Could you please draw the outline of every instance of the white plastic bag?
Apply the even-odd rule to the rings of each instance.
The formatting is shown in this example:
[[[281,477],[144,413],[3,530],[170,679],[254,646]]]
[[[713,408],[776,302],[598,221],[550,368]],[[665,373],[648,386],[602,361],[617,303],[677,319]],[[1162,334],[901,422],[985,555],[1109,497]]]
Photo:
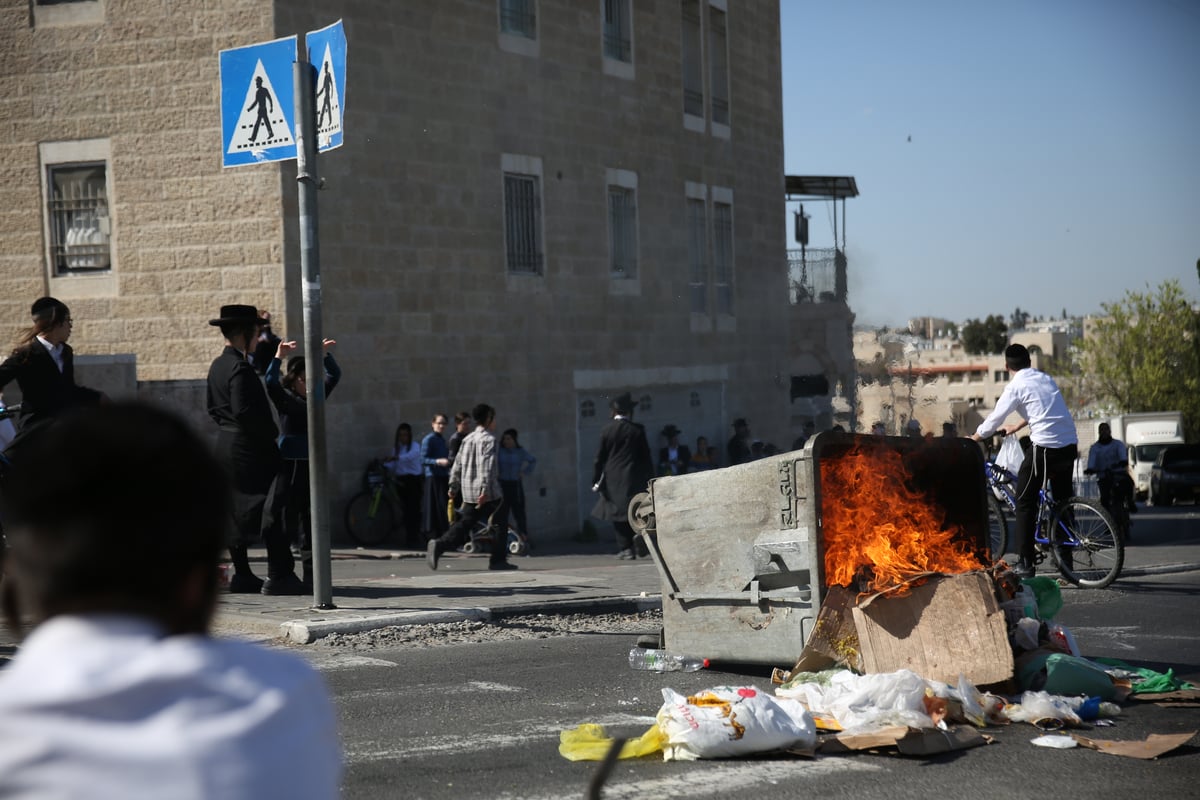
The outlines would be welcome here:
[[[836,673],[825,687],[812,683],[787,688],[787,696],[795,697],[815,714],[833,717],[845,732],[863,732],[893,725],[903,725],[919,728],[935,727],[925,708],[926,681],[908,669],[895,672],[861,675],[846,671]]]
[[[810,749],[816,745],[816,728],[812,717],[800,702],[784,698],[777,698],[752,687],[716,687],[686,698],[666,687],[662,690],[664,703],[657,715],[658,728],[668,739],[663,748],[664,760],[689,760],[738,756],[786,748]]]
[[[1017,475],[1024,461],[1024,453],[1016,436],[1009,435],[1004,437],[1000,448],[995,458],[994,463],[1015,475]]]

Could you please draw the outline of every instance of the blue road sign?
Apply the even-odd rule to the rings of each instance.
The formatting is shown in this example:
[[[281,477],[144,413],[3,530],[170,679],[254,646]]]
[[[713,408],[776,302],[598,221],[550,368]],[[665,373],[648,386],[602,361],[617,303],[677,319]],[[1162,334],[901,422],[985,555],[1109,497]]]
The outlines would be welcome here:
[[[297,158],[294,117],[294,87],[293,64],[297,59],[297,36],[220,51],[220,69],[223,167],[228,167]]]
[[[347,44],[342,20],[329,26],[306,34],[306,44],[309,62],[316,68],[315,106],[317,119],[317,139],[318,151],[322,152],[341,146],[343,142],[343,124],[346,81],[346,60]]]

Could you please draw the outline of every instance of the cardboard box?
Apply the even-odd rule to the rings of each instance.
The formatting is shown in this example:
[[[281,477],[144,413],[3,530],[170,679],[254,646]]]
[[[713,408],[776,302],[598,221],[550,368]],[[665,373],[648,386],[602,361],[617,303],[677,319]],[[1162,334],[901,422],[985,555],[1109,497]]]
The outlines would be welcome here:
[[[978,687],[1008,680],[1013,674],[1014,664],[1003,612],[996,599],[993,579],[985,572],[977,571],[963,574],[930,576],[903,595],[879,594],[862,600],[851,610],[858,636],[862,668],[865,673],[885,673],[907,668],[924,678],[955,684],[961,674]]]

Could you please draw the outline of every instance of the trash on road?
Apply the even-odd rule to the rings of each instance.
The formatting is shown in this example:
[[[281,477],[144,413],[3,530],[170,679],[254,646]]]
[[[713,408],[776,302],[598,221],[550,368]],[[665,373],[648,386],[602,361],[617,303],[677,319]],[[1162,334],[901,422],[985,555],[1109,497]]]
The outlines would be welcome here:
[[[1197,730],[1173,734],[1151,734],[1144,740],[1119,741],[1094,739],[1075,734],[1071,735],[1081,746],[1109,754],[1141,759],[1153,759],[1184,745],[1197,735]]]
[[[658,672],[677,671],[694,672],[709,666],[709,660],[676,654],[669,653],[664,650],[639,647],[633,647],[629,653],[629,664],[632,669]]]

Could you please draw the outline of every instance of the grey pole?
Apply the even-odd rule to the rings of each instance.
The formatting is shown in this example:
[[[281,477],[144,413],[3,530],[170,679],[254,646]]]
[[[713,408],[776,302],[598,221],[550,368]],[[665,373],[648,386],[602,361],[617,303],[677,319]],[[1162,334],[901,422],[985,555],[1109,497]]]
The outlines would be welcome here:
[[[335,608],[332,599],[330,533],[328,520],[324,374],[321,315],[321,288],[319,254],[317,193],[318,189],[315,106],[316,70],[310,62],[294,62],[295,116],[297,132],[297,172],[299,207],[299,222],[303,299],[304,352],[307,375],[307,409],[313,560],[313,598],[315,607],[325,609]]]

